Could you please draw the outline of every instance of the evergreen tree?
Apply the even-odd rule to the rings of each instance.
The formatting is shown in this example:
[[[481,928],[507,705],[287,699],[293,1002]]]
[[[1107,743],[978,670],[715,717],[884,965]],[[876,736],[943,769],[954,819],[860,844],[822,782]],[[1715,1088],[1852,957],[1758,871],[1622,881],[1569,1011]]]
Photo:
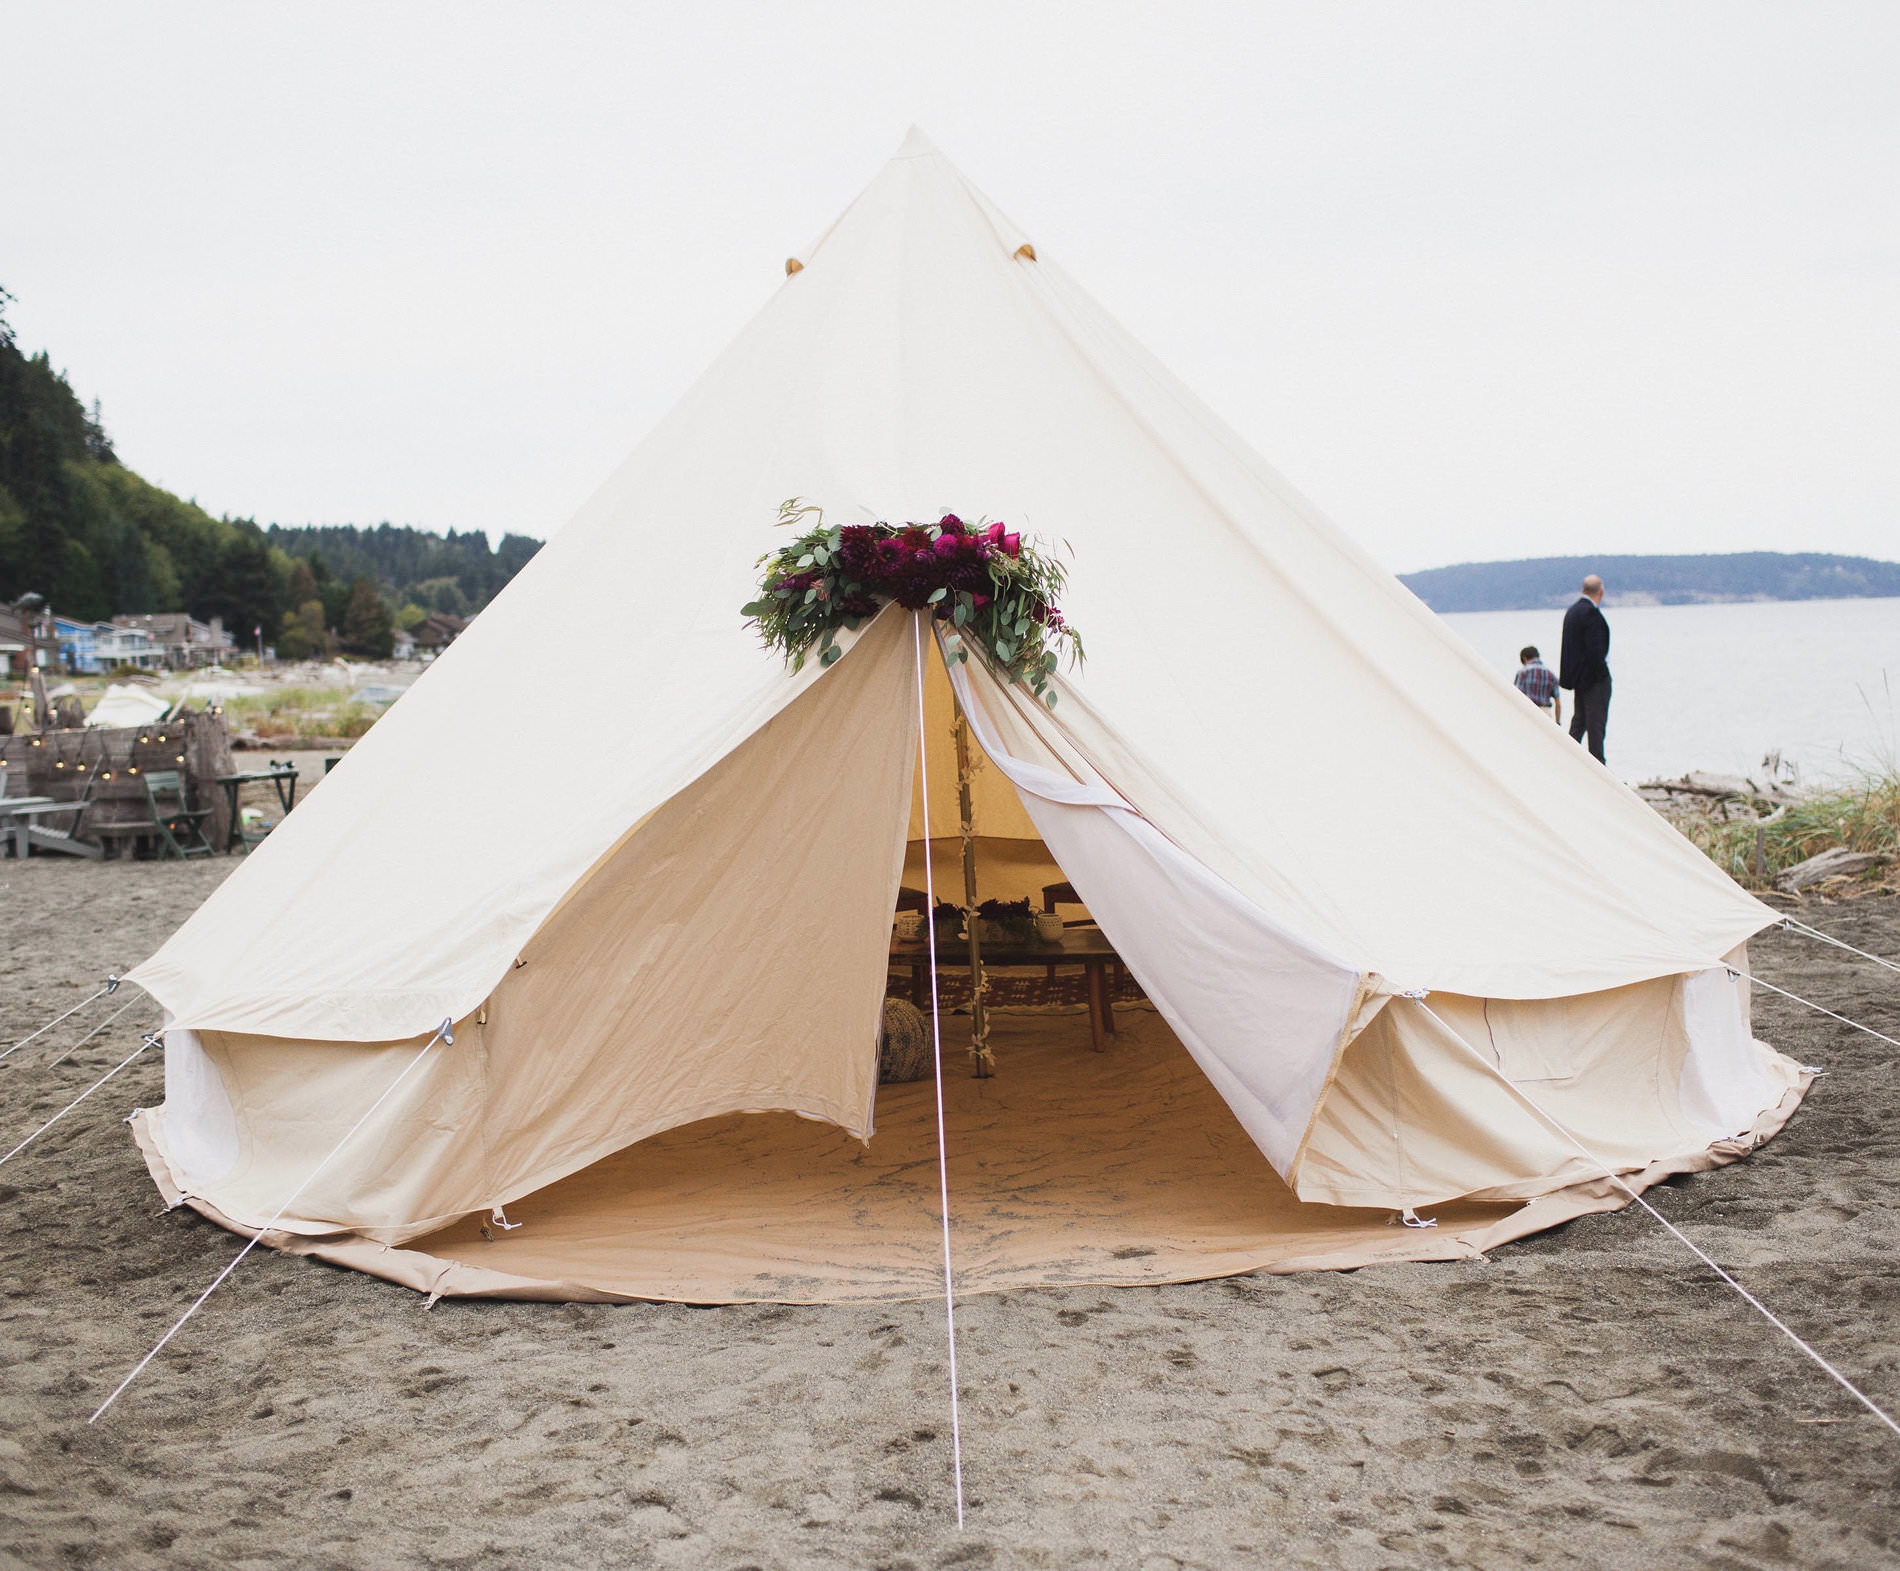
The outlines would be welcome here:
[[[342,629],[342,643],[345,650],[372,659],[387,659],[393,651],[393,619],[391,611],[367,576],[359,576],[351,587]]]

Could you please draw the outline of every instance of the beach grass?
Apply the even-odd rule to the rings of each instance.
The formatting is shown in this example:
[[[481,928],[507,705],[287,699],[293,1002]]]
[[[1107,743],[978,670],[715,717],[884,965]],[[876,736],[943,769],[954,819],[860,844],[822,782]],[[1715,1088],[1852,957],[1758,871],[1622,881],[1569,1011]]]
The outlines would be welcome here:
[[[1870,872],[1877,876],[1900,862],[1900,767],[1866,773],[1851,783],[1809,791],[1774,814],[1758,820],[1724,820],[1705,814],[1676,819],[1678,828],[1737,881],[1752,889],[1769,889],[1783,872],[1812,857],[1834,848],[1873,854],[1887,860]]]
[[[355,701],[349,690],[335,687],[287,686],[262,694],[233,696],[222,703],[226,718],[232,729],[249,731],[262,738],[305,738],[351,740],[364,735],[383,711],[380,707]]]

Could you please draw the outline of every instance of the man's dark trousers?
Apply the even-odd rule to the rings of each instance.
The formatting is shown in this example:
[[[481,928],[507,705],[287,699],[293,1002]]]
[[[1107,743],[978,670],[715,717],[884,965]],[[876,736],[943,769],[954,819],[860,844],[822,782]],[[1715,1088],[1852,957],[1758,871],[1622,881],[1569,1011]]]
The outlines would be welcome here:
[[[1573,694],[1573,716],[1569,729],[1572,739],[1582,741],[1587,734],[1589,751],[1600,763],[1605,761],[1604,741],[1611,690],[1611,680],[1607,672],[1602,678],[1588,687],[1575,690]]]

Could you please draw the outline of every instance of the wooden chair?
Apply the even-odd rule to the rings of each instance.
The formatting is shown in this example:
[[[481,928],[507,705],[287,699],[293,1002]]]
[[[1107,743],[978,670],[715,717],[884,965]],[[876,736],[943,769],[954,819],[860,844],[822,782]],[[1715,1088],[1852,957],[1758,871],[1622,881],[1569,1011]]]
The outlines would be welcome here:
[[[204,822],[210,815],[211,809],[190,809],[184,777],[176,770],[144,773],[143,779],[161,859],[214,856],[215,852],[204,831]],[[177,806],[166,806],[160,797],[175,797]]]
[[[79,795],[70,802],[36,812],[25,831],[26,848],[80,856],[89,859],[103,859],[105,849],[94,840],[80,838],[91,804],[98,771],[89,772]],[[73,816],[65,829],[55,829],[47,826],[41,819],[70,811]]]

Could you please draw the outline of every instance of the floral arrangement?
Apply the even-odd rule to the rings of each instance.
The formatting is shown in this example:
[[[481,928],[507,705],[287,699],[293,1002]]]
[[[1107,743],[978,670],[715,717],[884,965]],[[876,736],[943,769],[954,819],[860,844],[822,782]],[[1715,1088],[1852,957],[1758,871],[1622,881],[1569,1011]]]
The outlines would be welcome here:
[[[1073,660],[1083,658],[1082,640],[1063,618],[1055,600],[1067,581],[1062,564],[999,522],[973,525],[948,512],[933,524],[826,526],[820,509],[793,499],[780,507],[780,525],[794,528],[816,519],[788,545],[759,559],[765,571],[759,597],[742,608],[769,648],[781,651],[797,672],[815,646],[821,665],[830,665],[842,652],[835,640],[840,629],[854,630],[890,600],[912,610],[929,609],[951,628],[944,645],[951,658],[967,661],[971,644],[1012,681],[1023,681],[1052,709],[1057,695],[1049,683],[1065,644]]]

